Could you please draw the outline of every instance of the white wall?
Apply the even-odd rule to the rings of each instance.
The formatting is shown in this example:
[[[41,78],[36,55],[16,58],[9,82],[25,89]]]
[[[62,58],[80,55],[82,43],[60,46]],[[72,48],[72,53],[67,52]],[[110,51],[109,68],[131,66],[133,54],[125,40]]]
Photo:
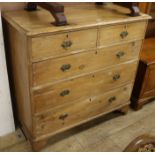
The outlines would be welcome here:
[[[2,136],[9,133],[14,131],[15,130],[13,117],[11,101],[10,96],[10,92],[9,88],[7,72],[6,65],[5,54],[4,49],[4,45],[2,31],[1,14],[0,12],[0,136]]]

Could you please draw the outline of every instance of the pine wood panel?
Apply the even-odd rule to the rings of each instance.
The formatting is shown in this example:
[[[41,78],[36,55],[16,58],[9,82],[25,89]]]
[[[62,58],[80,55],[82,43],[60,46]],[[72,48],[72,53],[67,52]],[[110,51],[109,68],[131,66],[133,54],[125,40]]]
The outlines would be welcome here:
[[[3,35],[2,23],[1,14],[1,10],[0,12],[0,136],[2,136],[15,131],[14,119],[13,117],[12,102],[10,94],[10,88],[8,78],[8,73],[6,61],[6,57],[4,44]]]
[[[56,59],[49,59],[49,60],[36,63],[33,64],[33,86],[37,86],[55,82],[59,80],[63,80],[70,77],[70,78],[79,75],[91,72],[109,66],[122,63],[123,62],[135,59],[138,57],[141,47],[141,41],[137,41],[135,42],[131,42],[131,43],[114,46],[106,48],[102,48],[94,51],[75,54],[70,56],[60,58]],[[64,69],[66,65],[67,67],[68,65],[68,69]]]
[[[85,30],[70,32],[53,35],[48,36],[44,36],[35,38],[32,38],[32,60],[34,61],[50,58],[67,55],[79,51],[84,51],[88,49],[96,48],[97,38],[97,29],[94,28],[94,29]],[[65,43],[69,43],[72,44],[67,46],[69,47],[63,47],[63,43],[64,45]],[[91,30],[91,34],[90,32]],[[82,37],[81,35],[82,33]]]
[[[68,106],[64,106],[60,108],[38,116],[34,118],[35,126],[34,132],[36,137],[50,133],[59,132],[59,130],[63,130],[68,127],[73,125],[79,123],[79,122],[101,114],[109,110],[111,110],[122,104],[127,103],[130,97],[131,90],[132,88],[132,84],[119,88],[104,94],[99,94],[90,99],[91,98],[86,98],[88,99],[81,101],[83,102],[76,102]],[[116,98],[113,101],[112,98]]]
[[[112,44],[121,43],[126,41],[135,40],[143,39],[144,37],[146,26],[146,22],[137,22],[133,23],[125,24],[113,26],[109,26],[101,28],[100,31],[99,36],[100,34],[99,42],[99,46],[107,46]],[[122,33],[128,33],[126,34],[122,35],[124,34]]]
[[[109,90],[117,87],[120,85],[133,81],[137,66],[137,61],[127,63],[119,65],[115,67],[105,70],[92,73],[78,78],[65,81],[64,82],[53,85],[48,88],[36,90],[34,93],[34,100],[35,108],[34,108],[36,113],[41,112],[42,112],[51,108],[64,105],[64,104],[72,102],[76,100],[83,99],[83,100],[88,97],[92,97],[103,92],[103,93]],[[69,91],[67,95],[62,96],[61,94],[65,91]],[[114,80],[114,76],[115,76],[118,75],[121,77],[118,79]],[[130,68],[131,69],[126,69],[126,68]]]
[[[37,36],[45,34],[61,32],[71,31],[79,29],[96,27],[104,25],[108,25],[124,23],[128,23],[136,21],[142,21],[151,18],[147,15],[141,13],[141,15],[134,18],[128,15],[129,11],[129,9],[121,7],[116,5],[112,5],[110,4],[98,7],[95,6],[94,3],[84,4],[79,4],[68,6],[67,4],[65,7],[65,13],[68,20],[68,25],[58,27],[50,23],[54,22],[54,19],[49,12],[44,10],[44,9],[39,8],[39,10],[35,12],[28,12],[24,10],[10,12],[6,12],[4,15],[7,20],[9,20],[9,23],[13,25],[21,32],[28,36]]]
[[[15,91],[13,95],[17,96],[16,97],[17,106],[18,110],[18,119],[20,119],[21,123],[26,126],[29,131],[32,132],[32,128],[31,105],[30,91],[29,78],[29,72],[28,67],[29,65],[27,49],[27,37],[20,33],[14,28],[5,21],[4,20],[5,27],[4,29],[6,33],[5,32],[6,44],[6,51],[10,53],[7,53],[8,56],[9,54],[10,59],[11,67],[13,74],[12,74],[14,82],[12,80],[13,84],[14,88],[15,86]]]

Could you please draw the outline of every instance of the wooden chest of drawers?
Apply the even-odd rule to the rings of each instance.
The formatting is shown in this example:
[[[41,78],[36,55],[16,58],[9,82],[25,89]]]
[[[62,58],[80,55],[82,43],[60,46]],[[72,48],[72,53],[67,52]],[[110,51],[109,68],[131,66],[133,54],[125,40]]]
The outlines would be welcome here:
[[[20,11],[6,12],[3,15],[5,32],[6,36],[7,50],[11,58],[12,63],[16,96],[19,118],[23,129],[32,144],[34,150],[40,149],[46,142],[49,137],[56,134],[93,119],[107,113],[117,110],[123,110],[130,104],[130,97],[136,72],[139,55],[149,16],[142,14],[136,17],[132,17],[125,15],[130,10],[113,5],[108,5],[98,8],[91,4],[84,4],[82,5],[66,6],[66,15],[70,24],[66,26],[57,27],[51,24],[51,16],[47,11],[40,9],[35,12]]]

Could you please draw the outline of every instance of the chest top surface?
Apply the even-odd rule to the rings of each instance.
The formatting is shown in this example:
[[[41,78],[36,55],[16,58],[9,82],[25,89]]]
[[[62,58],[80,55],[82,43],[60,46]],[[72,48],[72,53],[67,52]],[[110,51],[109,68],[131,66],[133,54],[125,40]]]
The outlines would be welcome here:
[[[4,12],[3,16],[10,24],[17,28],[24,33],[29,36],[37,35],[45,33],[55,32],[59,32],[72,30],[97,26],[115,24],[145,20],[151,18],[147,15],[141,13],[141,15],[136,17],[132,17],[126,14],[130,13],[129,12],[129,9],[119,6],[112,4],[97,6],[93,3],[92,4],[88,3],[89,4],[78,4],[66,5],[65,8],[65,14],[67,18],[68,24],[69,25],[63,26],[56,26],[50,23],[54,22],[54,19],[51,14],[47,11],[41,8],[38,8],[38,10],[29,12],[25,10],[12,11]]]

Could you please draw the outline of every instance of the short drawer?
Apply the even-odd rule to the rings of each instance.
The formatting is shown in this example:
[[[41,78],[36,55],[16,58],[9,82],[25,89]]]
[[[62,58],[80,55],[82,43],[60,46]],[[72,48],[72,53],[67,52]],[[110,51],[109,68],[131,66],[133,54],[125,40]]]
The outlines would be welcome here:
[[[33,64],[33,86],[37,86],[55,82],[58,80],[62,80],[71,77],[76,76],[87,73],[97,70],[102,69],[111,65],[115,65],[129,60],[136,59],[138,58],[139,52],[141,48],[141,42],[143,41],[135,41],[137,42],[133,42],[125,44],[110,47],[106,48],[102,48],[97,51],[86,52],[80,53],[65,57],[55,59],[51,59]]]
[[[44,36],[40,37],[32,38],[32,60],[35,61],[41,60],[44,59],[62,56],[67,55],[71,53],[74,53],[81,50],[81,51],[84,50],[94,48],[96,47],[97,39],[97,29],[94,28],[94,29],[83,30],[72,32],[57,34],[48,36]]]
[[[132,62],[124,63],[126,64],[117,65],[114,67],[96,72],[83,76],[55,84],[48,87],[44,89],[39,89],[34,91],[33,96],[34,105],[35,113],[37,113],[45,111],[68,103],[73,102],[76,100],[79,100],[89,98],[98,94],[103,93],[111,89],[113,89],[121,85],[126,83],[133,82],[134,79],[137,66],[137,61]]]
[[[128,41],[135,40],[143,39],[144,37],[146,26],[146,22],[135,22],[137,23],[132,23],[113,26],[108,26],[100,28],[99,39],[99,46],[106,46],[110,45],[124,42]]]
[[[126,105],[129,101],[130,96],[132,88],[132,84],[128,84],[130,85],[127,85],[104,94],[102,92],[96,96],[95,96],[91,98],[87,98],[84,100],[79,102],[75,102],[66,106],[65,106],[52,110],[49,112],[39,115],[34,118],[34,128],[35,126],[34,133],[37,138],[38,137],[47,134],[54,134],[65,130],[74,126],[78,125],[95,117],[103,114],[106,112],[112,111],[117,108],[121,105]]]

